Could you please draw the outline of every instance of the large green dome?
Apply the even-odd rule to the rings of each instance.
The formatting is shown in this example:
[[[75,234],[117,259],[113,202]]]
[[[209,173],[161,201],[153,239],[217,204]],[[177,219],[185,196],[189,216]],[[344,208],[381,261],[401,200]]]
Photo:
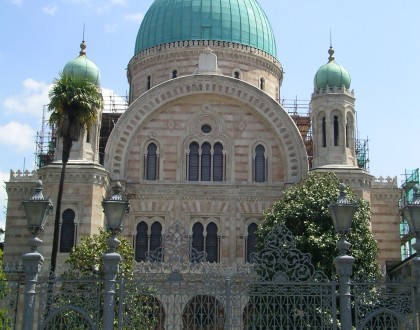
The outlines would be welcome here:
[[[325,89],[328,85],[328,87],[333,88],[337,87],[340,88],[345,86],[346,90],[350,88],[351,78],[349,72],[342,66],[335,62],[334,51],[332,47],[330,47],[329,52],[329,62],[319,68],[314,78],[314,88],[316,91],[320,89]]]
[[[62,73],[65,77],[66,76],[77,79],[85,79],[97,85],[101,84],[100,83],[100,73],[99,69],[96,64],[87,58],[85,50],[86,46],[83,40],[80,46],[81,48],[80,55],[76,58],[68,62],[65,66]]]
[[[263,10],[256,0],[155,0],[144,17],[138,32],[135,48],[135,55],[146,49],[157,45],[179,41],[198,40],[208,40],[234,42],[254,47],[262,50],[276,57],[276,46],[272,28]]]

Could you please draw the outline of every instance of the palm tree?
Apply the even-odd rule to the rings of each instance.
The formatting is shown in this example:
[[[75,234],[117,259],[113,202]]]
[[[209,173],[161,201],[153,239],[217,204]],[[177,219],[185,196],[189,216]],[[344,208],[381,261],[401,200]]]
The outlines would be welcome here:
[[[55,79],[49,94],[50,102],[48,106],[48,110],[52,111],[49,121],[50,125],[55,128],[58,135],[62,137],[63,144],[62,151],[62,167],[58,192],[54,228],[53,243],[51,259],[51,274],[55,273],[58,248],[59,229],[62,197],[66,166],[68,162],[73,142],[78,140],[82,129],[89,129],[96,121],[98,117],[98,112],[103,106],[103,101],[101,92],[98,86],[86,79],[80,78],[75,78],[68,75],[61,75],[59,79]]]

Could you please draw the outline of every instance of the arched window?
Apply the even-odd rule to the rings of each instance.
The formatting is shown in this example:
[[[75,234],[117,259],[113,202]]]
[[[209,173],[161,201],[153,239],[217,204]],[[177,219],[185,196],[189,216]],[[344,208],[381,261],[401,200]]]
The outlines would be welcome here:
[[[198,181],[199,177],[199,147],[198,143],[194,142],[193,141],[190,145],[189,154],[189,160],[188,169],[189,181]]]
[[[60,240],[60,252],[65,253],[69,253],[74,246],[75,240],[75,212],[71,209],[66,209],[62,214],[62,220]]]
[[[260,78],[260,88],[261,90],[265,90],[265,79],[264,78]]]
[[[334,116],[333,124],[334,136],[334,146],[338,146],[339,140],[339,127],[338,116]]]
[[[266,165],[265,154],[265,150],[264,146],[260,145],[258,145],[255,150],[255,182],[265,182],[266,180]]]
[[[204,228],[202,224],[198,222],[193,225],[192,232],[192,246],[193,250],[190,258],[191,262],[196,262],[200,261],[200,256],[201,252],[204,252]]]
[[[157,147],[155,143],[150,143],[147,148],[147,155],[145,156],[146,172],[146,180],[157,180],[158,176],[158,164]]]
[[[326,119],[324,116],[322,119],[322,146],[325,147],[326,147],[327,143],[325,142],[327,141],[326,136]]]
[[[153,254],[154,258],[153,262],[154,261],[162,262],[162,258],[161,251],[159,251],[162,246],[162,225],[158,222],[157,221],[152,224],[151,228],[150,245],[150,250]]]
[[[206,245],[207,261],[210,262],[218,262],[218,234],[217,236],[218,229],[216,224],[212,222],[207,225],[206,229],[207,233],[206,240]]]
[[[240,79],[240,72],[238,71],[234,71],[234,78],[239,79]]]
[[[212,145],[208,142],[204,142],[201,146],[196,142],[192,142],[189,147],[189,154],[187,157],[188,168],[187,169],[187,177],[189,181],[224,181],[224,162],[223,147],[222,143],[218,142],[215,143],[212,151]]]
[[[172,71],[172,79],[177,78],[177,73],[178,73],[176,69]]]
[[[246,243],[246,262],[251,262],[251,255],[256,252],[256,237],[257,225],[254,223],[253,223],[248,226],[248,233]]]
[[[147,90],[150,90],[151,88],[151,77],[149,74],[147,77]]]
[[[146,261],[146,253],[148,250],[148,225],[143,221],[137,225],[136,243],[135,246],[135,260],[139,262],[140,261]]]
[[[201,181],[211,181],[211,146],[208,142],[204,142],[202,146],[201,165]]]
[[[223,167],[223,146],[220,142],[216,142],[214,146],[213,161],[213,181],[223,181],[223,172],[224,174]]]

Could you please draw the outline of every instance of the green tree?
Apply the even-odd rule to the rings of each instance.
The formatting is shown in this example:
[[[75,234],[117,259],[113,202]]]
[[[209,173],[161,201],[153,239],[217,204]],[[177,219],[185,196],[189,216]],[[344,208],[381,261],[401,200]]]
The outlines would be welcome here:
[[[334,173],[311,172],[298,184],[287,190],[278,202],[274,204],[272,208],[265,213],[265,220],[258,231],[257,248],[262,250],[265,236],[278,224],[282,223],[289,229],[296,239],[298,249],[305,253],[310,253],[312,257],[312,262],[317,270],[323,271],[329,278],[336,272],[332,261],[340,253],[335,246],[338,238],[335,232],[332,219],[328,207],[331,202],[337,200],[339,192],[339,181]],[[351,244],[349,254],[355,258],[354,275],[375,279],[379,274],[379,267],[377,260],[378,248],[370,229],[371,213],[369,203],[362,198],[353,220],[351,235],[347,239]],[[355,195],[347,188],[348,196],[352,201],[356,201]]]
[[[58,248],[59,230],[62,197],[66,168],[73,142],[78,140],[82,129],[89,129],[93,123],[97,120],[98,112],[103,108],[103,101],[101,92],[99,86],[85,79],[75,78],[65,75],[61,75],[60,78],[55,80],[49,95],[50,101],[48,108],[52,112],[49,121],[51,126],[55,128],[57,132],[62,138],[63,143],[62,152],[62,167],[58,192],[54,228],[53,243],[51,259],[51,274],[55,273]]]
[[[102,256],[108,249],[106,242],[110,236],[110,232],[100,227],[99,233],[92,236],[83,236],[80,241],[72,250],[66,262],[71,266],[70,271],[72,272],[77,271],[80,275],[87,276],[96,275],[102,278],[104,274]],[[119,275],[127,279],[131,279],[134,260],[134,253],[131,243],[124,237],[119,236],[118,239],[121,242],[115,251],[120,254],[122,258],[119,269]]]
[[[147,330],[153,329],[157,321],[157,316],[160,311],[159,307],[151,289],[137,284],[133,279],[134,251],[131,244],[125,237],[119,236],[118,239],[121,242],[115,251],[121,255],[122,260],[119,266],[119,278],[125,281],[119,282],[117,286],[124,285],[124,290],[123,301],[120,301],[120,295],[116,296],[116,311],[119,311],[119,304],[123,304],[122,310],[124,323],[123,329],[127,329],[138,328]],[[78,290],[90,292],[92,289],[91,282],[86,282],[89,284],[81,284],[76,280],[93,277],[100,279],[104,278],[104,273],[102,257],[108,250],[107,241],[111,234],[103,228],[99,228],[99,233],[92,236],[86,236],[82,237],[80,242],[71,251],[66,263],[70,265],[70,269],[63,276],[68,279],[76,279],[74,283],[68,283],[69,291],[74,291],[74,285],[78,285]],[[70,299],[59,301],[59,304],[68,304],[80,306],[85,306],[88,310],[91,306],[82,295],[69,295]],[[103,292],[99,297],[103,298]]]

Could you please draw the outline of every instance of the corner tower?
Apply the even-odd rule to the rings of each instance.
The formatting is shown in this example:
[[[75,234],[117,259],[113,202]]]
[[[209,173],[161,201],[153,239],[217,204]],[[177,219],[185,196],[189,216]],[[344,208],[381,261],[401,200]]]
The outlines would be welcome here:
[[[82,129],[78,140],[73,142],[73,144],[70,155],[69,162],[86,163],[99,164],[99,135],[102,111],[102,109],[97,109],[97,120],[88,130]],[[100,88],[100,73],[99,69],[94,62],[88,59],[86,55],[86,47],[85,40],[81,42],[79,56],[69,61],[64,67],[62,72],[62,76],[66,76],[75,79],[81,79],[86,80],[96,85],[99,90]],[[56,161],[60,161],[62,156],[62,146],[61,137],[57,135],[57,146],[55,151],[54,160]]]
[[[347,69],[335,62],[334,51],[331,46],[329,50],[329,59],[328,63],[319,68],[314,78],[314,92],[311,98],[311,105],[312,113],[311,117],[313,128],[313,145],[314,149],[313,164],[313,169],[324,168],[357,168],[357,163],[355,147],[355,101],[354,92],[350,90],[351,79]]]

